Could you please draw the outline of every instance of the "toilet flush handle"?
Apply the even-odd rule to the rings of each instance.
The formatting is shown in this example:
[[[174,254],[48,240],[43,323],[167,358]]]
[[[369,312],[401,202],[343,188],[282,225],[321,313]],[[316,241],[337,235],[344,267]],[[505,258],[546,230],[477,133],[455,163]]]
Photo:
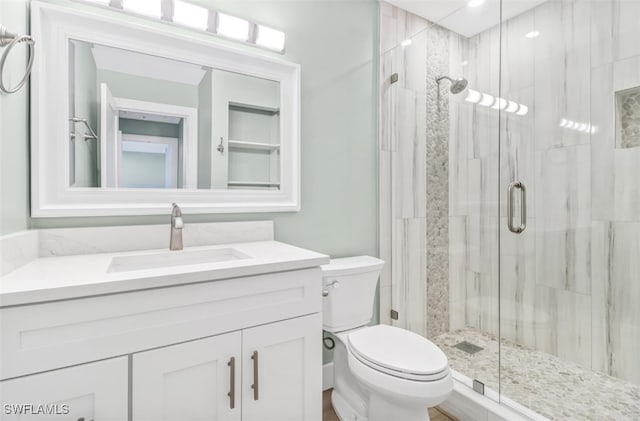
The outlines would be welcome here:
[[[323,289],[322,293],[323,297],[325,297],[329,295],[329,288],[339,288],[340,284],[339,281],[335,280],[326,286],[326,289]]]

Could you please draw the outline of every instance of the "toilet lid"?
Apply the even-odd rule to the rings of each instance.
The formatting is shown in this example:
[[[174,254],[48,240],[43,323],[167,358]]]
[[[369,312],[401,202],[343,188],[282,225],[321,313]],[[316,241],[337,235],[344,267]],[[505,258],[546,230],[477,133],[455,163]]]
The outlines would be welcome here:
[[[351,333],[348,338],[350,347],[361,357],[378,366],[394,371],[427,376],[440,373],[448,368],[448,362],[446,356],[435,344],[423,337],[410,331],[386,325],[377,325]]]

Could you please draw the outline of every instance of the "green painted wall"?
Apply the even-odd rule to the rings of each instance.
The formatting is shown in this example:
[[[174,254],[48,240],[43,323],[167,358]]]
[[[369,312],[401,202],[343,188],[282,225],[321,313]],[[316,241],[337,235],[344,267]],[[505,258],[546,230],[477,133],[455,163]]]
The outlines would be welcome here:
[[[17,93],[12,95],[0,94],[0,234],[4,234],[27,229],[29,225],[29,168],[28,164],[29,156],[29,91],[27,86]],[[14,32],[24,33],[28,32],[27,5],[24,0],[0,0],[0,22],[8,26]],[[6,64],[3,77],[5,82],[8,86],[14,86],[22,77],[27,61],[27,57],[24,46],[18,46],[11,55]]]

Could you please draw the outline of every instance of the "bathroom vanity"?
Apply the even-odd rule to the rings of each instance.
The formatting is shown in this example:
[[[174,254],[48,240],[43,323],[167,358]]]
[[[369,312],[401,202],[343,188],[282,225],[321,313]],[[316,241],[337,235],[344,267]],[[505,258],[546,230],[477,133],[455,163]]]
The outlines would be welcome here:
[[[48,257],[40,245],[38,255],[0,278],[0,317],[1,325],[0,394],[3,404],[57,404],[56,410],[70,412],[58,419],[83,420],[321,420],[321,275],[319,266],[328,262],[327,256],[267,239],[259,241],[195,246],[187,245],[183,251],[153,250],[123,251]],[[52,238],[51,233],[29,234],[42,242]],[[155,229],[151,227],[132,227],[133,231]],[[77,230],[44,230],[73,232],[77,244]],[[15,419],[3,413],[2,420]],[[115,227],[102,230],[117,230],[129,227]]]

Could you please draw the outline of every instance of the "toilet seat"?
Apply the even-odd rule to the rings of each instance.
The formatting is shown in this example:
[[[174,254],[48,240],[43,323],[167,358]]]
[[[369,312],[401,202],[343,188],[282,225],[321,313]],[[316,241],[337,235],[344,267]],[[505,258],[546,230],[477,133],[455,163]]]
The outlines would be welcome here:
[[[372,369],[382,373],[403,379],[425,382],[438,381],[449,375],[448,361],[444,353],[434,344],[425,338],[410,331],[386,325],[378,325],[356,331],[348,335],[347,342],[349,352],[363,364]]]

